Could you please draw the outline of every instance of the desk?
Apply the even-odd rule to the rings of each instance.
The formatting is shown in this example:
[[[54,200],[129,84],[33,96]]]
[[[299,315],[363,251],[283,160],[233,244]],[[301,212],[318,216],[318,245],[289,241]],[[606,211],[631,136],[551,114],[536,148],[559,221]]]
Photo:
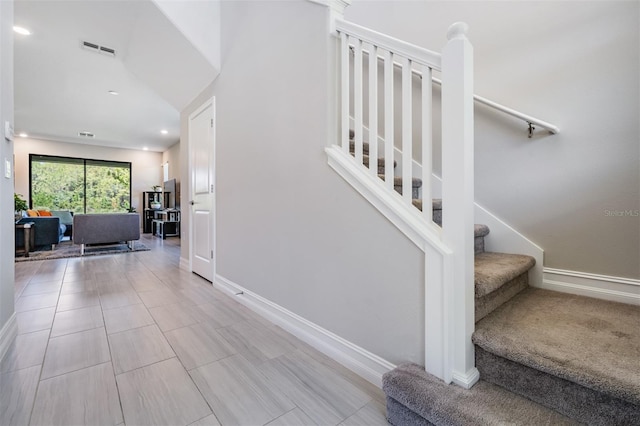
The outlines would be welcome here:
[[[28,223],[18,224],[15,225],[15,229],[16,233],[23,232],[24,247],[21,249],[16,247],[16,254],[24,253],[24,257],[29,257],[29,253],[35,244],[35,229],[33,221]]]

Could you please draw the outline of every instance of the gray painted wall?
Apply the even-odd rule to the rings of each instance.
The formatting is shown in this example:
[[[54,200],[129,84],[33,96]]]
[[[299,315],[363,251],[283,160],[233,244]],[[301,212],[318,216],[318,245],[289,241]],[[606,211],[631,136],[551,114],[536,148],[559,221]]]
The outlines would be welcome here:
[[[355,0],[345,13],[346,19],[433,50],[439,50],[446,42],[446,29],[454,21],[466,21],[470,26],[469,37],[475,49],[475,93],[560,126],[562,133],[553,137],[538,131],[533,139],[527,139],[526,124],[480,106],[476,107],[476,201],[510,224],[545,250],[545,266],[555,268],[638,279],[640,275],[640,217],[631,215],[615,216],[615,212],[638,211],[640,207],[640,86],[640,2],[527,2],[365,1]]]
[[[328,142],[330,68],[326,58],[335,41],[328,33],[328,9],[310,2],[257,2],[222,2],[222,72],[213,84],[211,93],[207,91],[182,114],[182,155],[186,158],[185,120],[189,113],[213,93],[217,98],[217,272],[224,277],[393,362],[409,360],[421,362],[423,355],[423,254],[379,213],[328,167],[324,150]],[[182,239],[182,257],[188,258],[188,240]]]
[[[5,161],[13,162],[13,142],[7,143],[4,139],[4,125],[5,121],[13,122],[13,46],[12,42],[13,36],[13,1],[0,1],[0,122],[2,130],[2,136],[0,136],[0,247],[0,329],[1,331],[14,312],[14,232],[13,219],[14,213],[13,209],[14,203],[12,196],[14,192],[14,181],[12,176],[9,180],[4,177],[4,167]]]

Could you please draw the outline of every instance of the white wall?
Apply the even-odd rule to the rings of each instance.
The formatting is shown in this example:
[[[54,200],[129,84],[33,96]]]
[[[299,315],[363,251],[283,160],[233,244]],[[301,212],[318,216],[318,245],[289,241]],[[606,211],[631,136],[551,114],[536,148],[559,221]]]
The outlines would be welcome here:
[[[13,1],[0,1],[0,122],[2,130],[0,138],[0,286],[0,336],[3,336],[2,330],[14,313],[14,228],[12,218],[14,214],[13,187],[13,177],[5,179],[5,161],[13,162],[13,143],[7,143],[4,138],[4,124],[6,120],[13,124],[13,36],[12,28],[13,24]]]
[[[528,139],[525,124],[480,106],[476,106],[476,200],[543,248],[546,267],[639,279],[640,272],[640,216],[615,216],[608,212],[640,211],[640,109],[639,105],[640,45],[640,2],[517,1],[503,2],[475,1],[459,2],[365,1],[355,0],[345,13],[346,19],[433,50],[440,50],[446,41],[446,29],[454,21],[466,21],[470,27],[469,37],[475,49],[475,93],[558,125],[562,132],[554,137],[538,131],[533,139]]]
[[[181,180],[181,176],[180,153],[180,143],[177,143],[169,148],[169,149],[162,153],[162,164],[169,163],[169,179],[175,178],[179,183]]]
[[[207,0],[193,1],[185,0],[181,1],[171,0],[152,0],[162,12],[183,34],[192,44],[209,62],[215,70],[215,75],[219,74],[220,66],[220,0]]]
[[[132,162],[132,206],[137,208],[138,212],[142,215],[142,192],[152,190],[151,185],[162,185],[162,153],[147,151],[132,150],[94,146],[28,138],[16,138],[15,151],[16,192],[23,194],[26,200],[29,196],[29,154],[53,155],[70,157],[129,162]]]
[[[423,254],[328,166],[324,149],[328,142],[330,71],[326,56],[334,39],[328,35],[328,8],[309,2],[222,2],[222,72],[213,84],[211,93],[207,91],[190,107],[195,108],[212,94],[216,96],[217,114],[216,144],[217,216],[217,270],[218,274],[392,362],[411,360],[421,363],[423,355]],[[187,151],[183,111],[182,154]]]

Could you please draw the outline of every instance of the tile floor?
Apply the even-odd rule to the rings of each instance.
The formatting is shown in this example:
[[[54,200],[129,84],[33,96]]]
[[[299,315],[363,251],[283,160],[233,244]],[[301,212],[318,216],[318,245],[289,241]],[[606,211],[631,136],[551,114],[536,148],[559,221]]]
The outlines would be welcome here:
[[[223,294],[199,277],[179,269],[179,240],[142,236],[151,251],[128,254],[18,263],[16,267],[16,312],[19,334],[0,365],[0,425],[328,425],[386,425],[383,393],[374,386]]]

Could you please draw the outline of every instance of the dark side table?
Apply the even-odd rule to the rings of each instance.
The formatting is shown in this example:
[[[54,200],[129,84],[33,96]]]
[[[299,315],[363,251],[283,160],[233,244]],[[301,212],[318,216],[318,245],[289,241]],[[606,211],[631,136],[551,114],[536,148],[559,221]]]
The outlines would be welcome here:
[[[16,246],[16,255],[20,253],[24,253],[24,257],[29,257],[29,253],[35,244],[35,227],[33,222],[28,222],[30,223],[15,224],[15,229],[16,235],[19,231],[23,233],[24,246],[21,248]]]

